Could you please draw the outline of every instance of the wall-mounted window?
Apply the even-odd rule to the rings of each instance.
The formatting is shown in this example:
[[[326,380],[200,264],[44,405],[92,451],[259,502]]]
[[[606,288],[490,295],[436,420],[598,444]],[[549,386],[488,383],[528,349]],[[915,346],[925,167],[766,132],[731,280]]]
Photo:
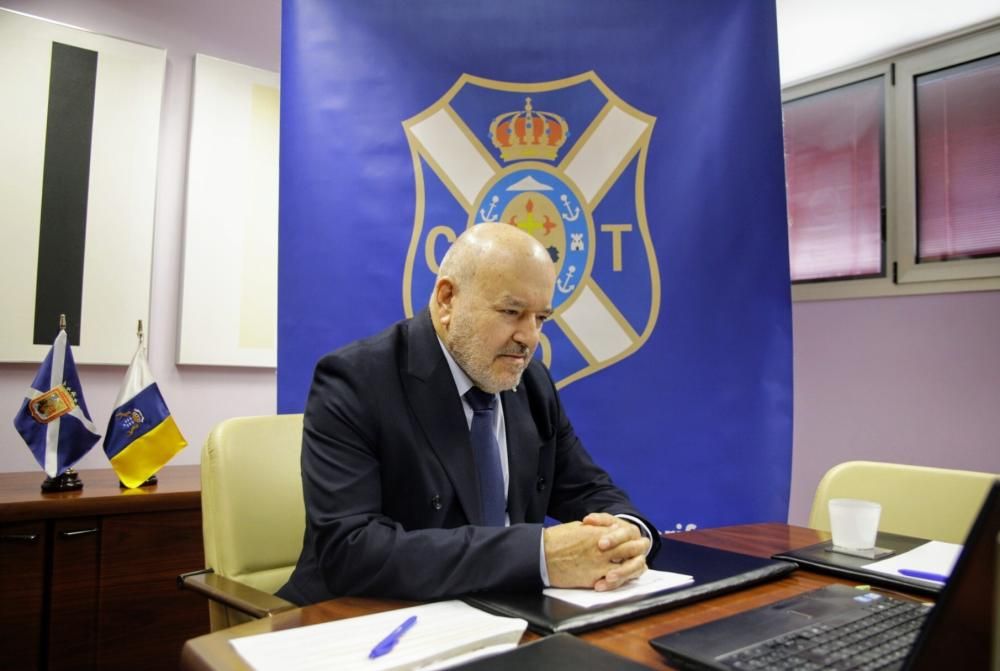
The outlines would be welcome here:
[[[917,214],[917,263],[1000,255],[1000,54],[915,77],[915,91]]]
[[[791,100],[784,105],[784,132],[791,275],[793,281],[807,281],[884,276],[883,177],[883,136],[884,86],[882,76]]]
[[[1000,25],[785,89],[783,96],[790,260],[795,300],[865,296],[1000,289]]]

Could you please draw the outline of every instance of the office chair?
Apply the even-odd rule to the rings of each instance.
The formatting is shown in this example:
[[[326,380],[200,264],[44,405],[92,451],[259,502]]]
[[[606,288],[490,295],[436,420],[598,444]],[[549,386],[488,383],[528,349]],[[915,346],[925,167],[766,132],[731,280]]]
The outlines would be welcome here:
[[[305,519],[300,466],[302,431],[302,414],[236,418],[225,420],[214,428],[203,447],[201,459],[203,534],[206,569],[179,576],[180,585],[209,597],[210,620],[212,631],[293,608],[293,604],[273,595],[290,576],[301,551]]]
[[[909,536],[962,544],[991,486],[998,475],[991,473],[865,461],[851,461],[834,466],[823,476],[816,491],[809,519],[809,527],[824,530],[830,530],[827,502],[832,498],[854,498],[874,501],[883,505],[878,530]]]

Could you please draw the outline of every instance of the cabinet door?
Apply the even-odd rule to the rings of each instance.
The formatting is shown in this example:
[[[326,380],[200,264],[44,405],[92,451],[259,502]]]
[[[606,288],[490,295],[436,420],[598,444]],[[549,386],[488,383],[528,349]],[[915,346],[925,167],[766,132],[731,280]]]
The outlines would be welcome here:
[[[94,650],[97,628],[97,585],[100,526],[97,518],[73,518],[52,521],[52,563],[50,597],[49,632],[47,650],[47,668],[51,671],[62,669],[94,669]]]
[[[134,671],[138,664],[144,671],[178,668],[181,648],[186,640],[209,632],[207,600],[193,592],[180,590],[177,585],[178,574],[204,567],[201,516],[199,509],[105,516],[102,523],[101,573],[99,590],[100,638],[98,645],[98,665],[101,670],[125,669]]]
[[[45,549],[46,545],[45,524],[42,520],[28,523],[0,525],[0,620],[0,631],[4,632],[3,657],[3,666],[12,670],[37,669],[40,665],[44,588]]]

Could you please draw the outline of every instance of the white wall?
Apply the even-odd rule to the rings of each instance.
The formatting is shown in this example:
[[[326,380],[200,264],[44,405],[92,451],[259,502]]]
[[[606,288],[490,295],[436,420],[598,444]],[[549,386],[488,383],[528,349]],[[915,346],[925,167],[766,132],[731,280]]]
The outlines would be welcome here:
[[[171,463],[198,463],[201,445],[213,425],[228,416],[274,413],[277,404],[274,370],[175,366],[183,239],[185,182],[194,53],[198,52],[277,72],[280,58],[280,0],[0,0],[2,7],[167,49],[167,65],[160,133],[150,323],[147,327],[150,365],[177,422],[190,444]],[[0,472],[38,470],[41,481],[42,473],[11,422],[38,366],[0,364],[0,412],[11,418],[0,424]],[[124,367],[80,366],[80,373],[89,409],[102,434],[124,373]],[[109,468],[108,463],[99,445],[78,464],[78,468]]]
[[[781,78],[784,86],[861,63],[879,59],[888,55],[991,20],[1000,15],[1000,4],[993,0],[843,0],[776,0]]]

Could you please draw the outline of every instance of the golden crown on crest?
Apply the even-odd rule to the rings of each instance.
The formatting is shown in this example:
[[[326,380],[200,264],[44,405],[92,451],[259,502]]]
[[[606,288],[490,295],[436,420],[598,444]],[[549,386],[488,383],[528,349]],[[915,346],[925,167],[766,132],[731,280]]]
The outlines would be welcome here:
[[[501,157],[505,162],[524,159],[533,159],[554,160],[569,134],[568,124],[562,116],[554,113],[536,110],[532,106],[530,97],[526,97],[524,109],[501,114],[494,118],[490,125],[489,131],[492,144],[500,150]]]

